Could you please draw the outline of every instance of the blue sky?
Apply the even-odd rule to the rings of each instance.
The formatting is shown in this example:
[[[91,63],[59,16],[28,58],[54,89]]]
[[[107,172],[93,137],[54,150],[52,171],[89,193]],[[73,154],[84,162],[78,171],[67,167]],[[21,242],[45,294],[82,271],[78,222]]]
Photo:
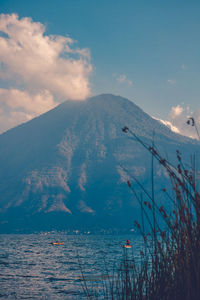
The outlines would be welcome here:
[[[52,35],[67,36],[76,41],[75,46],[81,49],[89,48],[91,71],[86,72],[90,88],[90,94],[111,93],[127,97],[142,108],[146,112],[153,116],[166,120],[172,118],[172,107],[179,107],[177,116],[194,112],[198,116],[200,93],[200,39],[199,35],[200,29],[200,2],[191,0],[174,1],[134,0],[59,0],[55,1],[37,0],[33,1],[21,0],[0,0],[0,12],[4,14],[16,13],[20,18],[29,17],[34,22],[39,22],[45,25],[45,35]],[[1,88],[14,86],[14,78],[1,81]]]

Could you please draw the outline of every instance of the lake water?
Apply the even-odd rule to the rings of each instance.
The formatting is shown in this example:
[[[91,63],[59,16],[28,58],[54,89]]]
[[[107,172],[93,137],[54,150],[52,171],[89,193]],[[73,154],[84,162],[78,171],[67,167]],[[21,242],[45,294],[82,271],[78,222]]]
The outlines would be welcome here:
[[[106,235],[70,235],[54,233],[47,233],[45,234],[32,234],[22,235],[18,234],[0,235],[0,298],[3,299],[66,299],[74,300],[81,299],[87,299],[83,290],[82,270],[87,284],[89,288],[99,281],[106,280],[108,273],[111,274],[113,269],[118,267],[123,255],[123,249],[121,246],[125,241],[128,236]],[[139,257],[139,252],[142,246],[142,241],[139,236],[132,234],[129,238],[133,247],[129,250],[129,255],[135,258]],[[64,245],[54,246],[49,243],[58,240],[64,242]]]

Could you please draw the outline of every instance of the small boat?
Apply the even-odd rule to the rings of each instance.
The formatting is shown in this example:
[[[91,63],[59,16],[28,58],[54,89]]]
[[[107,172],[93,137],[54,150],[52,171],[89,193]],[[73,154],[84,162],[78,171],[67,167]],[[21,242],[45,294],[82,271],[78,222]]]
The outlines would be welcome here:
[[[122,245],[122,247],[128,249],[132,248],[132,245]]]
[[[61,242],[51,242],[51,245],[63,245],[65,243]]]

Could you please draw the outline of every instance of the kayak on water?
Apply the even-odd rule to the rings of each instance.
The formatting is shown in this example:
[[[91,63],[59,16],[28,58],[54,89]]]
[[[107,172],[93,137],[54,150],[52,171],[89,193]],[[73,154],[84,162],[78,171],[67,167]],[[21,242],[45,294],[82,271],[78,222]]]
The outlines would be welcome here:
[[[131,248],[133,247],[130,245],[122,245],[123,248],[128,248],[126,249]]]
[[[51,242],[52,245],[63,245],[65,243],[61,242],[55,241],[57,242]]]
[[[132,248],[132,245],[131,247],[129,239],[126,239],[126,244],[121,246],[124,248]]]

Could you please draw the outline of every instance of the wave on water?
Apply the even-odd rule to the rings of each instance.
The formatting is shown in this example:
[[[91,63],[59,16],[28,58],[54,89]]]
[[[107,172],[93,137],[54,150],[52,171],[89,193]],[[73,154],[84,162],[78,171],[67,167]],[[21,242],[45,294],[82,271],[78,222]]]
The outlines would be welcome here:
[[[79,235],[53,234],[49,233],[44,235],[39,234],[19,235],[0,235],[0,298],[5,299],[48,299],[60,300],[65,299],[74,300],[86,298],[83,285],[84,280],[88,284],[88,288],[93,287],[94,283],[110,280],[115,268],[119,266],[123,254],[123,250],[121,246],[128,236],[84,235]],[[141,248],[141,238],[133,234],[130,239],[133,245],[129,255],[137,256]],[[64,245],[51,245],[51,241],[62,241]]]

